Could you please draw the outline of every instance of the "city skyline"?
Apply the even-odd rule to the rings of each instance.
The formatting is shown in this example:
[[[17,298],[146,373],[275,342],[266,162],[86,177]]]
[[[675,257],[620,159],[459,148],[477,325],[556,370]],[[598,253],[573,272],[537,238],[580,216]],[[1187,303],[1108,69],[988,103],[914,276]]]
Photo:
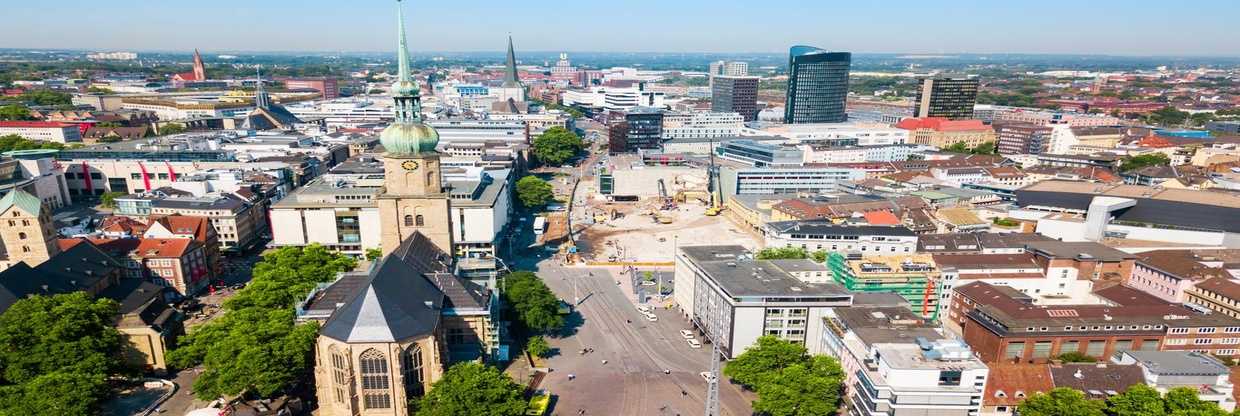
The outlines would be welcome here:
[[[1126,7],[1115,1],[1082,4],[1056,0],[1031,4],[999,4],[965,1],[930,5],[808,4],[792,1],[770,2],[755,10],[720,2],[688,1],[661,5],[643,0],[619,10],[590,6],[558,9],[552,17],[544,14],[550,8],[533,5],[488,4],[484,6],[411,2],[410,48],[416,52],[480,52],[502,50],[504,37],[512,33],[518,51],[564,51],[702,53],[729,52],[777,53],[794,44],[808,44],[839,52],[924,54],[999,53],[1141,56],[1240,56],[1227,39],[1240,38],[1240,31],[1225,19],[1240,13],[1240,4],[1212,1],[1172,10]],[[187,6],[160,3],[158,8],[104,8],[79,0],[69,0],[48,5],[17,5],[9,8],[9,24],[0,28],[0,48],[165,51],[209,50],[247,52],[371,52],[391,50],[385,32],[393,23],[383,14],[391,8],[389,1],[345,6],[320,0],[299,3],[223,1],[215,10],[230,11],[207,19]],[[1176,22],[1194,22],[1188,29],[1160,29]],[[67,12],[76,16],[69,27],[58,23]],[[543,18],[547,24],[529,24]]]

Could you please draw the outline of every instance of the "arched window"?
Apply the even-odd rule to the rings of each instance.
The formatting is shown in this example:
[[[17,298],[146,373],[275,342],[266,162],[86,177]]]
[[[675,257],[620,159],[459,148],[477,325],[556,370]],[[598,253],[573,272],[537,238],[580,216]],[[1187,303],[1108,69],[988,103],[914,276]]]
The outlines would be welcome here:
[[[423,387],[424,379],[422,350],[419,345],[413,344],[402,353],[402,374],[405,385],[407,396],[412,397],[421,396],[423,393]]]
[[[376,349],[368,349],[360,355],[360,361],[362,384],[362,391],[364,407],[368,409],[384,409],[391,408],[390,384],[388,362],[384,354]]]
[[[424,219],[423,215],[419,214],[415,216],[415,225],[419,227],[425,226],[424,225]]]
[[[348,357],[333,346],[329,348],[331,357],[332,367],[334,398],[337,403],[347,403],[350,396],[349,392],[352,381],[349,374],[350,361]]]
[[[27,234],[23,232],[18,232],[20,233],[18,235],[19,239],[23,240],[27,238]]]
[[[414,226],[414,217],[411,215],[405,215],[404,218],[404,226]]]
[[[30,246],[22,246],[22,252],[27,253],[31,252],[31,249],[28,247]]]

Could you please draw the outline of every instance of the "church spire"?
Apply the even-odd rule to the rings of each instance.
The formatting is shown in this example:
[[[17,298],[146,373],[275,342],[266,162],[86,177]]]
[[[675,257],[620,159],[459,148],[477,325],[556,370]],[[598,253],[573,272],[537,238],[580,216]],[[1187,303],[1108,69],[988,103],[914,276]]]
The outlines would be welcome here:
[[[388,154],[419,154],[434,153],[438,140],[438,133],[432,128],[424,124],[421,116],[420,89],[412,77],[403,16],[403,2],[398,0],[398,48],[397,52],[398,68],[398,78],[391,88],[394,104],[395,120],[380,134],[380,141]]]
[[[398,21],[398,49],[397,53],[398,65],[398,80],[401,82],[412,82],[410,71],[406,32],[403,16],[403,5],[401,0],[397,0],[398,4],[398,11],[397,15]]]
[[[516,66],[514,49],[511,35],[508,36],[508,45],[505,69],[505,77],[502,86],[506,88],[517,88],[521,86],[518,76],[518,72]]]
[[[266,109],[270,106],[269,97],[264,90],[263,86],[263,82],[261,74],[261,66],[256,66],[256,81],[255,104],[256,108]]]

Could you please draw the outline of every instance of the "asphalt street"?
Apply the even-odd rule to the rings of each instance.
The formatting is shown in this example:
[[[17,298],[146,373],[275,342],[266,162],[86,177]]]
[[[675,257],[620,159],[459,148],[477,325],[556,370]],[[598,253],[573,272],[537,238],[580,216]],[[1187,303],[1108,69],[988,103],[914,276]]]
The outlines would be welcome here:
[[[571,303],[574,298],[573,280],[579,301],[565,337],[550,340],[552,347],[559,349],[559,354],[547,361],[552,370],[541,386],[556,396],[554,414],[574,415],[585,409],[587,415],[696,415],[703,413],[706,383],[699,373],[709,369],[710,344],[698,349],[691,348],[677,331],[691,328],[677,313],[656,307],[657,322],[648,322],[638,311],[616,280],[628,283],[618,275],[619,269],[558,267],[553,261],[543,261],[538,272],[557,295]],[[753,397],[736,386],[725,382],[721,386],[721,415],[748,415],[752,414],[749,402]],[[594,348],[593,353],[581,354],[583,348]]]

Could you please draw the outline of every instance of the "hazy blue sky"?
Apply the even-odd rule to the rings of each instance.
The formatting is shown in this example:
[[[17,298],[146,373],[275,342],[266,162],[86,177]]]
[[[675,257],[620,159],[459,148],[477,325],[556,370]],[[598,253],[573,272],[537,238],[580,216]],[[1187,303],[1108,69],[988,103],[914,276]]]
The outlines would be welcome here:
[[[778,0],[623,0],[601,1],[500,0],[412,1],[405,2],[412,50],[419,51],[496,51],[504,46],[503,36],[511,32],[519,50],[574,51],[780,52],[796,42],[852,52],[949,53],[953,52],[1082,53],[1137,55],[1240,55],[1240,0],[1153,1],[1149,0],[886,1]],[[392,49],[394,0],[218,0],[206,2],[154,0],[102,1],[97,0],[17,1],[4,5],[5,16],[0,19],[0,47],[153,50],[186,50],[375,51]]]

